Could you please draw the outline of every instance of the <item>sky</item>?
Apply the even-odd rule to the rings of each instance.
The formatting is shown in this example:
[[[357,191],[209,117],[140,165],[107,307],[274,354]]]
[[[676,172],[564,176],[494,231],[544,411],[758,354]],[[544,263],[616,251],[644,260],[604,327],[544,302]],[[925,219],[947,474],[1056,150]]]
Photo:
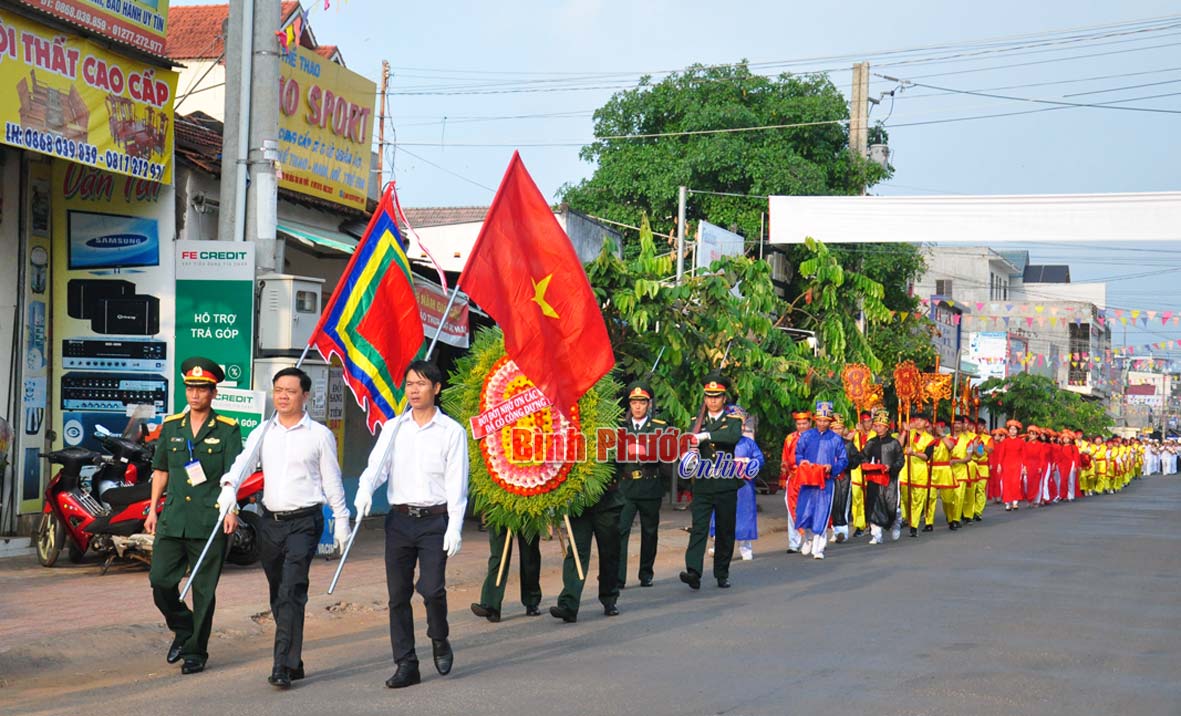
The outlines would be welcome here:
[[[578,158],[578,149],[593,138],[592,111],[646,72],[658,77],[693,63],[718,64],[748,59],[760,73],[824,71],[848,97],[853,62],[863,59],[871,64],[871,122],[885,120],[895,177],[870,191],[882,195],[1005,194],[1177,191],[1181,183],[1181,6],[1162,0],[1125,0],[1119,3],[1056,0],[971,3],[848,0],[840,4],[775,0],[721,3],[690,0],[400,3],[375,0],[331,0],[330,7],[304,1],[318,42],[339,45],[349,68],[378,82],[383,58],[393,66],[389,99],[386,157],[405,206],[488,205],[515,147],[546,197],[556,199],[561,186],[590,176],[594,167]],[[1181,243],[1100,246],[1029,245],[1034,263],[1069,263],[1073,281],[1107,280],[1109,306],[1181,312]],[[1129,346],[1181,339],[1181,326],[1128,328]],[[1114,103],[1101,107],[1067,107],[972,95],[964,91],[1073,103]],[[1122,329],[1112,336],[1117,346],[1123,342]]]

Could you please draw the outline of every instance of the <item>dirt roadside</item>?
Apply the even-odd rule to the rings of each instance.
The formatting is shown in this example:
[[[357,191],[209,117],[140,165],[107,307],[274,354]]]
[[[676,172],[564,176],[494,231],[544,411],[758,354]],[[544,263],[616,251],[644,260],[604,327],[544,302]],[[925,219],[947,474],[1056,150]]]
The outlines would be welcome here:
[[[0,689],[17,689],[23,697],[34,697],[38,691],[99,687],[105,683],[126,682],[129,673],[145,678],[174,671],[162,659],[171,638],[151,599],[145,567],[134,564],[118,565],[100,577],[98,563],[70,564],[64,557],[53,569],[42,568],[32,556],[0,560]],[[338,562],[318,558],[311,569],[311,593],[307,611],[305,643],[373,635],[389,628],[381,518],[366,521],[335,594],[325,594]],[[266,597],[267,584],[260,568],[227,566],[218,588],[216,620],[210,646],[210,663],[261,660],[269,667],[273,630]],[[465,525],[463,551],[448,563],[448,598],[454,628],[463,629],[465,620],[477,620],[467,606],[478,599],[489,556],[486,536],[470,521]],[[682,568],[690,513],[664,506],[656,570],[658,580],[673,579]],[[781,495],[759,497],[761,540],[755,543],[756,556],[785,549],[786,516]],[[557,539],[541,543],[543,611],[553,604],[561,588],[561,549]],[[508,587],[503,608],[506,619],[521,613],[515,563],[506,575]],[[598,611],[593,595],[597,564],[592,551],[591,577],[584,591],[584,612]],[[639,546],[638,528],[631,538],[629,566],[636,570]],[[625,611],[629,600],[643,597],[634,584],[621,595],[619,607]],[[416,612],[421,621],[421,600],[415,597]]]

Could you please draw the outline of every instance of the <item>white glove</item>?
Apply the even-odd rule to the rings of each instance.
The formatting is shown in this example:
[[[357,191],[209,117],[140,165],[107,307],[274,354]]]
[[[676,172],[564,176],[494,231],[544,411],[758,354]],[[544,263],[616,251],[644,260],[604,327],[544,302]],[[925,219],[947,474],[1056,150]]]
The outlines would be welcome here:
[[[369,515],[372,507],[372,495],[364,490],[359,490],[354,501],[354,506],[356,510],[357,518],[358,523],[364,517]]]
[[[339,519],[335,521],[334,530],[335,549],[342,553],[351,535],[351,529],[348,520],[341,520]]]
[[[218,503],[220,512],[219,519],[224,519],[229,513],[237,511],[237,496],[235,488],[230,485],[223,485],[219,494]]]
[[[693,435],[699,444],[700,443],[710,439],[710,432],[700,432]]]
[[[453,530],[449,528],[444,534],[443,543],[443,549],[446,553],[447,557],[453,557],[459,553],[462,541],[460,530]]]

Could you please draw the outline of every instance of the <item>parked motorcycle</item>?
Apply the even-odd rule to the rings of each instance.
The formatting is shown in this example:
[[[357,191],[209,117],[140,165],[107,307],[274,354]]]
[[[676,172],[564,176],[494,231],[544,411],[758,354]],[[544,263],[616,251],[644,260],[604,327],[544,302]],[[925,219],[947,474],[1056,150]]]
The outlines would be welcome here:
[[[54,566],[64,547],[71,562],[79,563],[89,550],[106,557],[100,573],[105,574],[116,558],[131,558],[150,565],[153,537],[143,530],[151,495],[151,460],[155,445],[142,419],[132,419],[120,437],[101,429],[95,436],[107,454],[76,447],[43,453],[43,457],[62,467],[47,485],[42,519],[35,534],[38,560],[44,567]],[[240,512],[238,526],[231,538],[226,560],[244,566],[259,559],[258,529],[260,520],[257,502],[262,496],[262,472],[256,472],[244,481],[238,492]],[[87,481],[82,475],[92,466],[97,468]],[[157,513],[163,510],[162,498],[157,505]]]

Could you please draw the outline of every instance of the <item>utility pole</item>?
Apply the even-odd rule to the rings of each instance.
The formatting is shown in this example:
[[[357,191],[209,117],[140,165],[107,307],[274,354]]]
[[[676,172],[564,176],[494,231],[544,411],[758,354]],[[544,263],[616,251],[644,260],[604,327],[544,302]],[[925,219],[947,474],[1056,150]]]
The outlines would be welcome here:
[[[868,106],[869,62],[860,62],[853,65],[852,95],[850,109],[849,140],[849,150],[859,157],[864,158],[868,156]]]
[[[677,243],[677,257],[676,280],[677,284],[681,283],[684,273],[684,257],[686,226],[686,210],[688,190],[686,186],[679,186],[678,210]]]
[[[258,272],[283,271],[283,246],[276,236],[277,210],[277,181],[274,162],[277,157],[277,140],[279,117],[279,58],[275,30],[279,29],[281,20],[280,5],[272,0],[246,0],[253,3],[253,43],[250,105],[246,108],[250,116],[248,167],[250,171],[250,182],[247,189],[246,238],[255,242]],[[296,47],[301,42],[297,36]]]
[[[852,95],[850,109],[849,142],[850,151],[859,158],[866,158],[868,154],[868,98],[869,62],[860,62],[853,65]],[[866,323],[863,307],[863,301],[859,299],[856,325],[859,333],[864,335]],[[860,194],[865,196],[866,188],[863,183]]]
[[[218,238],[223,241],[243,241],[246,193],[246,156],[248,147],[249,117],[244,108],[250,106],[250,89],[251,55],[253,36],[243,29],[253,25],[253,3],[235,2],[230,4],[228,21],[223,27],[227,84],[225,95],[225,103],[219,199]]]
[[[384,139],[385,109],[386,105],[385,100],[390,72],[390,66],[387,60],[383,60],[382,65],[380,93],[378,97],[379,111],[379,122],[378,127],[379,149],[377,155],[377,167],[376,171],[378,182],[378,195],[380,196],[384,190],[384,158],[385,144]]]

